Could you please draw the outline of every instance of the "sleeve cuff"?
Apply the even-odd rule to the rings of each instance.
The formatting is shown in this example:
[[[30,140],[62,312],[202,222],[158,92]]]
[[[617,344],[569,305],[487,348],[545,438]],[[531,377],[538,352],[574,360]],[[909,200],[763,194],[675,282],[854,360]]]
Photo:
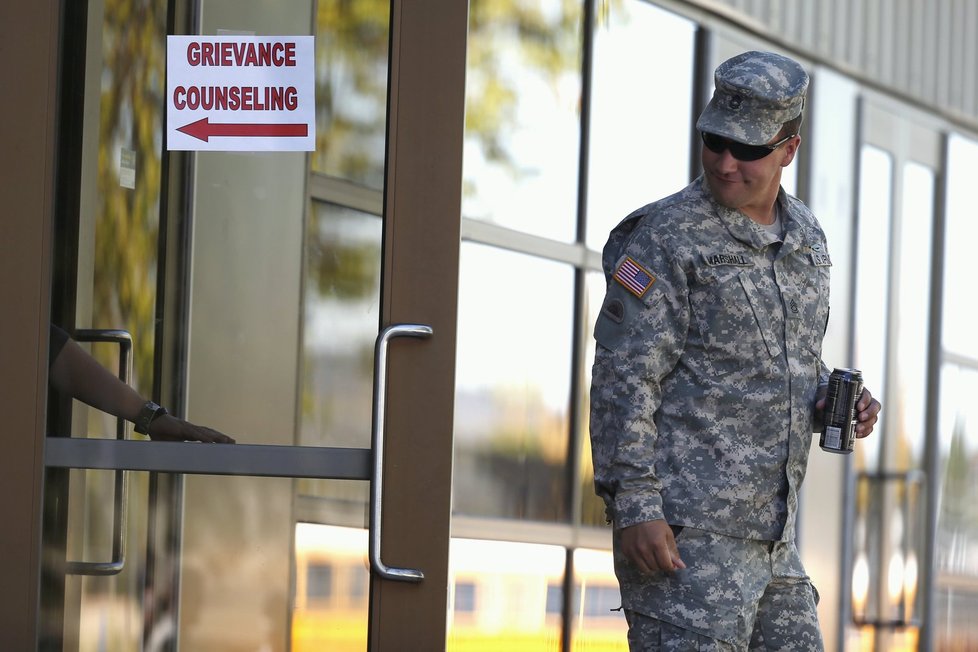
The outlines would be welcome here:
[[[644,522],[655,520],[664,520],[661,495],[655,491],[636,491],[617,494],[615,498],[615,511],[614,528],[620,529]]]

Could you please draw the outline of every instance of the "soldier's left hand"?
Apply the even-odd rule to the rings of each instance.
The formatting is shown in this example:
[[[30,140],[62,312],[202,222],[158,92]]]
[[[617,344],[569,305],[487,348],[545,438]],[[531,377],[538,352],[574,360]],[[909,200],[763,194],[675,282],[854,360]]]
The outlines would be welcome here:
[[[870,391],[864,388],[856,407],[857,411],[857,424],[855,430],[856,438],[863,438],[871,434],[878,419],[878,415],[881,409],[881,405],[879,401],[873,398]]]

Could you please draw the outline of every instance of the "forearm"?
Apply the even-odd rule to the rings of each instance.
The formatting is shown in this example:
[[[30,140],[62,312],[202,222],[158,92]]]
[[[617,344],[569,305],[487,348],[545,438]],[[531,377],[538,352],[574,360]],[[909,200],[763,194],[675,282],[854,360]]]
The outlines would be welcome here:
[[[50,380],[53,387],[67,396],[77,399],[95,408],[112,415],[135,423],[147,402],[141,395],[105,368],[73,341],[69,340],[51,365]],[[206,426],[199,426],[168,414],[164,414],[151,420],[145,433],[155,440],[216,442],[221,443],[234,443],[235,439]]]
[[[657,432],[653,418],[655,406],[638,397],[653,399],[656,392],[635,392],[628,389],[629,382],[617,367],[622,361],[613,359],[615,355],[598,344],[595,361],[591,397],[591,426],[592,450],[596,490],[608,505],[608,515],[617,527],[625,527],[634,523],[662,518],[661,484],[655,474],[654,461]]]
[[[114,416],[132,421],[137,417],[145,401],[137,392],[105,368],[73,341],[69,340],[51,366],[51,383],[58,391]]]

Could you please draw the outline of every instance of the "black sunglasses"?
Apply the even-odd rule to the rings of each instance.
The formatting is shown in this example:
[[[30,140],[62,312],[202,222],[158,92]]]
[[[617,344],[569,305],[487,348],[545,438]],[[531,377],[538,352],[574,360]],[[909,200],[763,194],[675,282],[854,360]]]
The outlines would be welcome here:
[[[742,143],[708,132],[700,132],[704,144],[709,150],[719,155],[725,150],[729,150],[732,156],[739,161],[754,161],[765,157],[795,136],[795,134],[790,135],[773,144],[759,145],[750,145]]]

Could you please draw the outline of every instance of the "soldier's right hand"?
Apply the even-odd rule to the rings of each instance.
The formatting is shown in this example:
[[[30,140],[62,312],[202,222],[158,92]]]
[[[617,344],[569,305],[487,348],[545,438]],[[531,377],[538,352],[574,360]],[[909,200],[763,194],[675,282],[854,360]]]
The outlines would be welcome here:
[[[623,528],[620,535],[621,551],[644,573],[649,574],[660,571],[671,573],[675,570],[687,568],[680,557],[677,545],[672,530],[665,520],[654,520]]]

